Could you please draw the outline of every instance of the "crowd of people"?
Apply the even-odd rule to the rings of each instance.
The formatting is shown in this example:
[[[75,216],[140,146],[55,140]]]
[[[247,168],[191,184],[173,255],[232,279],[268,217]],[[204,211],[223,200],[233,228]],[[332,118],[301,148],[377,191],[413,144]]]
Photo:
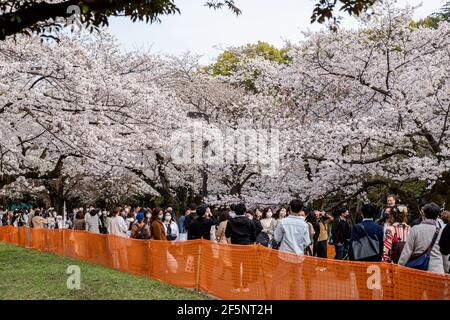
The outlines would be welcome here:
[[[358,261],[381,261],[403,265],[418,269],[439,273],[449,273],[450,245],[450,212],[444,210],[435,203],[424,204],[421,209],[419,219],[408,222],[408,208],[403,205],[397,205],[396,196],[390,195],[384,208],[379,212],[373,204],[366,204],[360,209],[353,224],[348,207],[337,208],[330,214],[320,210],[307,210],[301,200],[292,200],[288,206],[282,206],[276,209],[270,207],[249,209],[242,203],[223,208],[215,209],[205,204],[197,206],[193,203],[177,217],[172,207],[160,208],[144,208],[137,206],[118,207],[110,211],[97,209],[92,206],[86,208],[75,208],[64,217],[51,208],[18,209],[14,211],[6,211],[0,207],[0,225],[25,226],[33,228],[61,228],[85,231],[95,233],[110,234],[144,240],[148,239],[173,241],[203,239],[222,243],[244,245],[257,244],[277,250],[323,258],[328,258],[328,245],[333,243],[335,250],[334,259]]]

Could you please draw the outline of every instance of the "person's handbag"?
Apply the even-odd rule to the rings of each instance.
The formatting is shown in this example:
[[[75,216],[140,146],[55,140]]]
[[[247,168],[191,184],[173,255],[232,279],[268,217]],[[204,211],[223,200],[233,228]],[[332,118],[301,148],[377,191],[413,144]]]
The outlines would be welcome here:
[[[440,228],[436,227],[436,231],[435,232],[431,243],[429,246],[426,251],[419,255],[413,256],[409,259],[409,261],[404,265],[407,267],[419,270],[427,271],[429,266],[430,261],[431,251],[436,241],[440,231]]]
[[[362,224],[360,224],[365,234],[366,235],[357,240],[353,241],[352,246],[353,258],[357,261],[362,261],[368,258],[380,255],[380,247],[379,240],[374,238],[370,237]]]
[[[176,240],[177,236],[172,234],[172,229],[170,224],[166,226],[167,230],[167,234],[166,239],[170,241]]]

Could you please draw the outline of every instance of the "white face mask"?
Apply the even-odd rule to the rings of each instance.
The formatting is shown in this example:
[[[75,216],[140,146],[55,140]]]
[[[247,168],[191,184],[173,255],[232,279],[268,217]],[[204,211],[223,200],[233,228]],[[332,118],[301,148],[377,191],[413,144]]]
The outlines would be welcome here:
[[[267,218],[271,218],[272,216],[272,212],[267,212],[266,215]]]
[[[165,216],[165,220],[168,221],[172,220],[171,219],[171,216]]]
[[[151,214],[146,214],[146,217],[149,218],[151,217]]]

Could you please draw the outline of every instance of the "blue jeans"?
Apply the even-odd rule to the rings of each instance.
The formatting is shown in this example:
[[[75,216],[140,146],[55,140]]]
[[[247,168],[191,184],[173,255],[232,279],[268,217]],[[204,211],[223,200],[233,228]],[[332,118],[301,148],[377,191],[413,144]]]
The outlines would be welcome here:
[[[339,260],[343,260],[344,256],[345,256],[345,248],[344,244],[336,245],[335,243],[335,258],[333,259]]]

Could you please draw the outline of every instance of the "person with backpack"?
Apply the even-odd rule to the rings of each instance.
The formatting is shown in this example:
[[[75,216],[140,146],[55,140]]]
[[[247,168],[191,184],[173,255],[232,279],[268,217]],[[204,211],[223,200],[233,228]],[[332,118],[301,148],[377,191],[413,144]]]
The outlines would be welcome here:
[[[403,206],[399,206],[396,210],[392,211],[391,220],[391,224],[386,231],[384,240],[383,261],[387,262],[398,263],[400,256],[409,234],[411,228],[406,222],[407,217],[408,213],[407,207]]]
[[[131,234],[131,238],[135,239],[146,240],[150,239],[150,230],[149,225],[144,222],[144,214],[141,212],[136,215],[136,222],[132,226]]]
[[[422,209],[424,216],[424,220],[418,225],[412,227],[405,245],[397,264],[409,267],[426,271],[442,274],[444,273],[444,259],[440,249],[439,243],[442,230],[438,225],[436,221],[439,215],[441,208],[436,203],[430,203],[425,205]]]

